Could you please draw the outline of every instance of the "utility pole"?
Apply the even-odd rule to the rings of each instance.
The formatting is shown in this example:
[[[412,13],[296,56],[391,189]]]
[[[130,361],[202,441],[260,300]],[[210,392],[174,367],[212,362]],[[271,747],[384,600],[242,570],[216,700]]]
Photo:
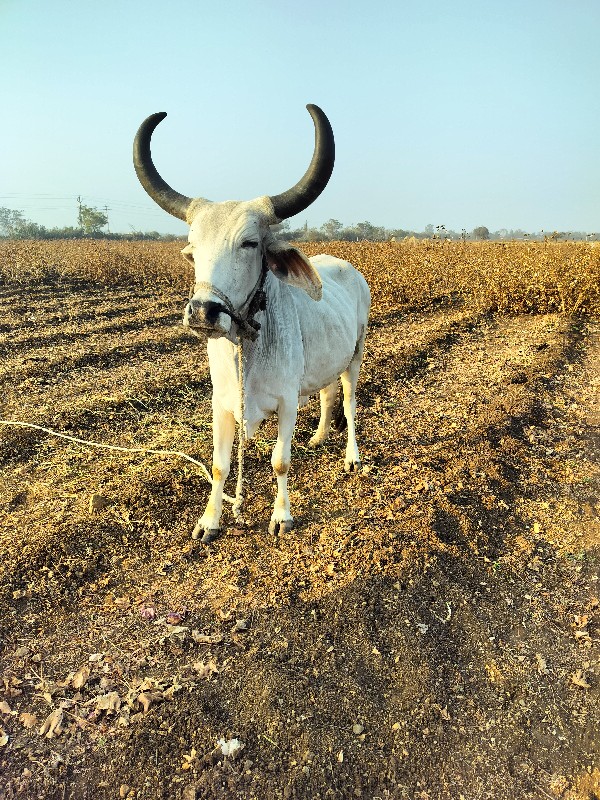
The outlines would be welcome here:
[[[104,212],[107,220],[106,224],[107,228],[107,233],[110,233],[109,221],[108,220],[108,213],[110,209],[109,209],[107,205],[105,205],[104,208]]]
[[[77,196],[78,209],[79,207],[78,216],[78,227],[81,228],[83,227],[82,212],[82,201],[81,196]]]

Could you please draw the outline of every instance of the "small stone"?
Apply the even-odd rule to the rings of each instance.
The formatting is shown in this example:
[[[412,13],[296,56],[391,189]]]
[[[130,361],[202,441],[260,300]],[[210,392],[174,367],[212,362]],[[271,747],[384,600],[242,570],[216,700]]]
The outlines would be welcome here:
[[[352,729],[354,734],[358,735],[362,734],[364,730],[364,726],[360,724],[356,723],[358,724],[354,724]]]
[[[126,798],[130,791],[130,787],[126,784],[122,784],[119,789],[119,797],[121,798]]]
[[[93,494],[90,496],[89,509],[90,513],[102,510],[108,506],[113,502],[109,499],[99,494]]]

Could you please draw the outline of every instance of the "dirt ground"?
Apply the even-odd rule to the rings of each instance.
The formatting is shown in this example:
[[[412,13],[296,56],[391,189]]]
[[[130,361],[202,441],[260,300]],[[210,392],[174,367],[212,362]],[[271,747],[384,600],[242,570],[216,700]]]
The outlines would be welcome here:
[[[358,429],[364,468],[358,476],[343,473],[343,436],[337,433],[318,451],[306,447],[318,420],[317,399],[300,411],[289,491],[297,528],[274,539],[267,531],[274,489],[270,460],[276,423],[268,422],[248,447],[245,465],[247,503],[244,516],[208,547],[190,540],[209,490],[197,468],[176,457],[144,456],[82,447],[35,430],[0,426],[0,798],[183,798],[493,800],[524,799],[598,800],[600,796],[600,586],[600,321],[559,316],[491,317],[448,303],[373,314],[358,395]],[[174,293],[48,281],[29,288],[0,287],[0,415],[116,446],[180,450],[210,463],[210,383],[205,348],[178,325],[184,300]]]

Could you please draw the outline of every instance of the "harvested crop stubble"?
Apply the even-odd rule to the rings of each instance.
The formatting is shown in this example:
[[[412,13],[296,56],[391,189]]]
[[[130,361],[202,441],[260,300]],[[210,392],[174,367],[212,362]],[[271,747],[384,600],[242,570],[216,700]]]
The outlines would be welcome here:
[[[421,304],[447,298],[460,298],[471,307],[481,312],[522,313],[582,312],[593,313],[600,311],[600,249],[589,243],[561,242],[460,242],[426,240],[403,242],[321,242],[301,243],[300,247],[308,256],[326,252],[350,261],[364,273],[373,290],[375,311]],[[77,278],[107,285],[124,284],[143,285],[147,288],[166,287],[187,291],[192,278],[189,266],[180,256],[181,242],[131,242],[98,240],[18,241],[0,241],[0,281],[28,283],[33,280]]]

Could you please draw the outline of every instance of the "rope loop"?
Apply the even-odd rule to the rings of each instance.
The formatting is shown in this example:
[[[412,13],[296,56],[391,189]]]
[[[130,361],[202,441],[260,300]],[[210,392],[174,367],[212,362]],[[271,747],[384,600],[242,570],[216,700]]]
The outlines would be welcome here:
[[[240,401],[240,420],[238,430],[238,468],[235,501],[232,510],[233,514],[236,519],[240,517],[244,502],[243,491],[243,469],[245,438],[244,424],[245,408],[244,381],[243,346],[243,339],[240,335],[238,347],[238,385]]]

